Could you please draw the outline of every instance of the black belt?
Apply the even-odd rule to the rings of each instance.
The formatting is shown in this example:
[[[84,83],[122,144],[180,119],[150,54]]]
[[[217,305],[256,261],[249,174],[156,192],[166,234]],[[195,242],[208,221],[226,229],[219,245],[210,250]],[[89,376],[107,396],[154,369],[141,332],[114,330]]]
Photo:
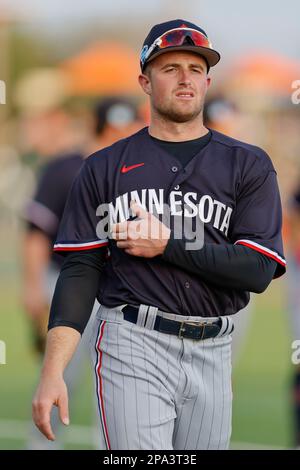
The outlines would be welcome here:
[[[186,338],[196,340],[202,340],[216,337],[219,333],[222,326],[222,322],[221,318],[216,321],[211,323],[203,321],[200,322],[186,321],[181,322],[164,318],[158,315],[157,315],[153,329],[163,333],[175,335],[181,338]],[[139,308],[137,307],[127,305],[122,310],[125,320],[135,324],[137,323]]]

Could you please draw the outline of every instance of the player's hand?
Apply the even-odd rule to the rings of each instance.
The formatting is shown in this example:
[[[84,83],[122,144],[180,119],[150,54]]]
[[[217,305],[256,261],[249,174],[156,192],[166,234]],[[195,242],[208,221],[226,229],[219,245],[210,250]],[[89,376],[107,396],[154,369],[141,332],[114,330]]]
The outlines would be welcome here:
[[[62,376],[52,375],[44,375],[41,379],[32,403],[32,416],[35,424],[41,432],[41,433],[45,435],[47,439],[52,441],[56,439],[51,427],[50,416],[53,405],[58,406],[60,419],[64,425],[69,425],[68,396],[67,388]]]
[[[128,221],[112,225],[112,238],[116,240],[118,248],[124,249],[125,253],[136,256],[151,258],[162,254],[166,248],[170,235],[170,229],[156,218],[154,215],[146,211],[135,202],[132,200],[130,206],[133,212],[138,218],[138,220]]]

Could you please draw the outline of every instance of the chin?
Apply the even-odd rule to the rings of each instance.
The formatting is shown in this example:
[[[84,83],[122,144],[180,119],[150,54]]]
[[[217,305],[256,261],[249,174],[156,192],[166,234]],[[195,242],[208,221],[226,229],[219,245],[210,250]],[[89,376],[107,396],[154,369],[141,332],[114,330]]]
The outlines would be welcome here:
[[[183,123],[191,121],[197,118],[201,113],[203,107],[196,107],[190,103],[183,103],[183,105],[177,106],[179,105],[167,106],[155,106],[157,113],[165,119],[174,122],[179,123]]]
[[[170,111],[167,115],[168,118],[173,121],[179,123],[189,122],[189,121],[193,120],[199,116],[200,112],[199,110],[195,111],[196,110],[190,111],[174,110],[170,110]]]

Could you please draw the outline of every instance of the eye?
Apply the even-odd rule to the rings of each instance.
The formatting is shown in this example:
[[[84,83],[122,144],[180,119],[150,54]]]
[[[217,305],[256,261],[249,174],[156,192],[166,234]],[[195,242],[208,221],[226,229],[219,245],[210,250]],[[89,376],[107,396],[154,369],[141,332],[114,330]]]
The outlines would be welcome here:
[[[165,69],[165,72],[168,73],[176,70],[175,67],[169,67]]]
[[[200,73],[201,75],[202,71],[202,70],[197,68],[193,68],[192,71],[198,73]]]

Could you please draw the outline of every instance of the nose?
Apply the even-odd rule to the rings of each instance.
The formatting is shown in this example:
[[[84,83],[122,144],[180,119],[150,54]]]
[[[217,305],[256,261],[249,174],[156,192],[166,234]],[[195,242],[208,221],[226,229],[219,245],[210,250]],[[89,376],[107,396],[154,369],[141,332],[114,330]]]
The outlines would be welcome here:
[[[191,83],[190,73],[189,70],[182,69],[180,70],[179,79],[179,85],[190,85]]]

